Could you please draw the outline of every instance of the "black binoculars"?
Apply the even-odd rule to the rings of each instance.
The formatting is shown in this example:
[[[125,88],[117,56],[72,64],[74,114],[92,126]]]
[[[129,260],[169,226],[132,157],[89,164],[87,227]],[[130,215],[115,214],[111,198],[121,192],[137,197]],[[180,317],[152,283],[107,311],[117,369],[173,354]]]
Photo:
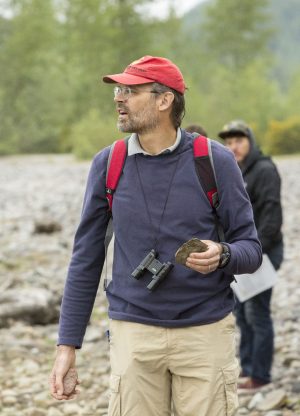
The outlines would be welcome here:
[[[163,281],[169,272],[173,268],[173,264],[169,262],[165,263],[161,263],[160,261],[156,259],[157,253],[153,248],[132,273],[131,276],[138,280],[139,280],[146,271],[152,272],[152,278],[151,282],[146,286],[151,292]]]

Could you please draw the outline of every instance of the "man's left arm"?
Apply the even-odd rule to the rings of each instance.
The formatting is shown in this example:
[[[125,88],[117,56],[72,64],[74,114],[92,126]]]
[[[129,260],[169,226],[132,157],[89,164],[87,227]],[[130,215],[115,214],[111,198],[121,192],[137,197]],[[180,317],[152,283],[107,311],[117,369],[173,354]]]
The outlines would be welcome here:
[[[108,207],[105,194],[105,180],[107,157],[108,151],[104,150],[94,158],[88,177],[81,217],[75,236],[72,256],[69,267],[64,292],[60,314],[59,335],[58,345],[67,345],[81,348],[82,342],[95,300],[105,256],[104,242],[107,225],[109,217],[108,212]]]
[[[220,201],[217,213],[224,230],[225,238],[225,242],[229,249],[231,254],[230,261],[223,269],[226,274],[236,274],[253,273],[258,269],[262,261],[262,254],[261,245],[259,240],[254,222],[252,206],[245,188],[241,172],[231,151],[219,144],[215,144],[214,149],[214,165],[218,187],[219,201]]]

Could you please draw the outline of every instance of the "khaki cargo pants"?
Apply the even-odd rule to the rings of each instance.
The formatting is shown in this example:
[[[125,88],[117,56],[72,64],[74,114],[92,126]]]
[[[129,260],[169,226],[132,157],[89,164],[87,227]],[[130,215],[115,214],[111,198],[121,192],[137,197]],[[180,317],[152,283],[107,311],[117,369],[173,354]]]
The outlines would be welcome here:
[[[230,314],[222,320],[212,324],[182,328],[166,328],[114,320],[110,320],[110,351],[111,365],[110,396],[108,416],[170,416],[172,407],[175,416],[233,416],[238,405],[237,392],[237,381],[239,370],[238,362],[235,356],[235,325],[233,316]]]

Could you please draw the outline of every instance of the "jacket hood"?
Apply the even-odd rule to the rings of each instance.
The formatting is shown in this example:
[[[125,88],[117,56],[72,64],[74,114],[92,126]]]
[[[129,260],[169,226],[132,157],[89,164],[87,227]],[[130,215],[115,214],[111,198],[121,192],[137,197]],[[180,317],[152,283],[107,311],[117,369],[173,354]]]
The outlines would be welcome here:
[[[247,172],[251,167],[254,164],[259,160],[264,159],[269,159],[269,157],[264,155],[259,147],[257,143],[252,129],[248,127],[248,133],[247,137],[250,143],[250,150],[244,161],[240,164],[240,167],[243,174]]]

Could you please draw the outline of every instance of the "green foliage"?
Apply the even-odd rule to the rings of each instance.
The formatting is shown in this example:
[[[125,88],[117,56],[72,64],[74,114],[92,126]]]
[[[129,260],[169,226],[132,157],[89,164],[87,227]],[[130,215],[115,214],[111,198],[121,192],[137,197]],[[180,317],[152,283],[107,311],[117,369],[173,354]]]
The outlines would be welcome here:
[[[93,108],[100,108],[103,118],[111,113],[111,89],[101,84],[101,75],[124,68],[129,62],[144,54],[145,45],[149,44],[151,24],[143,20],[134,7],[142,2],[135,0],[59,0],[7,0],[14,15],[13,19],[0,19],[0,39],[4,41],[0,47],[1,55],[0,62],[2,70],[0,84],[0,110],[1,118],[0,149],[1,154],[20,152],[53,152],[69,150],[71,146],[69,142],[72,126]],[[56,11],[53,4],[58,5]]]
[[[287,92],[284,108],[284,116],[286,117],[290,116],[295,115],[295,116],[300,114],[300,66],[291,79],[290,85]]]
[[[300,4],[299,0],[271,0],[268,10],[272,20],[274,28],[276,26],[276,31],[270,40],[269,45],[275,59],[274,62],[273,72],[281,84],[284,88],[288,87],[291,77],[295,69],[300,66],[300,22],[299,18],[300,14]]]
[[[218,62],[226,66],[231,69],[243,68],[252,63],[255,58],[265,56],[267,48],[267,42],[270,38],[272,31],[268,25],[269,19],[266,10],[266,6],[269,0],[245,0],[241,1],[237,0],[216,0],[208,5],[206,9],[206,19],[203,25],[204,34],[207,46],[215,56]]]
[[[265,136],[266,142],[266,147],[269,153],[274,155],[300,153],[300,119],[299,115],[297,116],[291,117],[283,121],[278,121],[274,120],[270,121],[268,129]]]
[[[299,0],[270,0],[259,2],[261,6],[260,10],[267,20],[264,29],[270,28],[272,33],[267,43],[267,50],[271,54],[273,59],[270,65],[270,71],[272,75],[280,84],[282,88],[286,89],[290,81],[290,77],[298,66],[300,66],[300,4]],[[233,0],[229,1],[218,1],[223,8],[218,12],[220,15],[220,19],[215,19],[215,29],[211,24],[211,28],[219,32],[219,38],[220,42],[214,47],[217,49],[210,51],[204,38],[206,36],[207,8],[213,7],[217,4],[215,0],[212,0],[200,3],[185,15],[183,20],[184,32],[188,39],[187,45],[194,44],[194,51],[198,54],[200,45],[204,46],[209,54],[214,53],[215,57],[222,56],[222,50],[227,52],[232,50],[236,43],[240,42],[240,30],[236,30],[230,25],[235,24],[235,14],[232,21],[227,19],[226,23],[222,23],[221,16],[224,12],[224,8],[229,8]],[[236,0],[234,3],[238,9],[245,9],[244,19],[248,19],[248,15],[246,11],[248,1],[242,1]],[[249,58],[254,60],[256,56],[262,57],[262,45],[258,45],[258,50],[251,54]],[[257,25],[260,32],[261,27],[257,21],[253,23],[250,18],[244,27]],[[224,45],[223,37],[225,41],[230,35],[233,39],[233,43],[229,42],[229,45]],[[243,48],[240,44],[237,48]],[[186,48],[181,52],[186,52]],[[234,53],[239,53],[237,49]],[[251,31],[249,40],[251,40]],[[264,42],[263,49],[266,46]]]
[[[290,84],[279,84],[271,75],[279,71],[278,63],[270,59],[270,36],[275,39],[271,45],[273,51],[275,41],[284,50],[283,37],[270,29],[273,15],[281,34],[287,25],[282,23],[287,15],[291,16],[290,4],[298,11],[297,0],[242,0],[212,0],[201,4],[185,18],[177,17],[175,8],[170,7],[169,15],[162,19],[154,18],[140,12],[141,6],[151,4],[152,0],[5,0],[13,15],[11,19],[0,17],[0,63],[1,67],[0,88],[0,154],[23,152],[64,152],[73,151],[80,157],[89,157],[121,135],[117,131],[113,110],[111,88],[103,84],[101,79],[103,75],[121,71],[132,61],[146,54],[164,56],[173,60],[181,69],[188,87],[186,96],[187,110],[184,125],[192,122],[202,124],[208,131],[210,137],[214,137],[225,122],[234,118],[241,118],[254,125],[263,139],[269,120],[283,120],[300,113],[300,70],[296,68],[295,75]],[[292,20],[293,33],[298,40],[299,28],[296,12]],[[288,50],[296,50],[289,40]]]
[[[44,0],[41,4],[40,0],[19,0],[15,2],[18,12],[13,21],[12,26],[2,50],[0,64],[3,69],[1,75],[1,99],[0,103],[1,121],[1,127],[0,140],[2,153],[19,152],[53,152],[58,151],[58,136],[70,108],[70,101],[68,85],[64,72],[64,63],[61,56],[56,53],[56,43],[58,39],[58,28],[55,20],[51,0]]]
[[[71,144],[73,152],[77,157],[83,159],[90,158],[103,148],[109,145],[119,138],[124,137],[116,130],[116,118],[111,117],[111,118],[104,117],[97,109],[91,109],[82,120],[75,124],[71,132]]]
[[[170,8],[168,16],[163,23],[160,21],[156,21],[153,25],[152,35],[153,41],[153,52],[146,54],[152,54],[158,56],[165,56],[169,59],[176,61],[177,65],[181,67],[184,60],[179,51],[183,52],[185,48],[185,40],[182,35],[182,31],[181,26],[183,21],[177,17],[173,8]]]
[[[101,87],[101,76],[110,73],[123,70],[130,62],[145,54],[145,45],[150,44],[150,25],[143,21],[135,9],[136,4],[143,3],[136,0],[119,0],[114,2],[107,0],[65,0],[65,8],[64,12],[66,21],[63,28],[64,38],[64,48],[70,75],[74,85],[73,95],[74,93],[75,110],[73,116],[73,122],[83,116],[88,108],[96,108],[101,106],[101,111],[109,114],[111,107],[111,92],[106,88]]]
[[[209,68],[210,77],[202,80],[201,84],[189,83],[190,89],[187,93],[187,112],[185,124],[199,120],[208,132],[211,137],[215,137],[222,126],[231,119],[243,119],[252,125],[254,122],[259,130],[265,130],[269,119],[277,116],[279,112],[280,95],[277,84],[268,80],[264,63],[259,62],[255,62],[244,69],[239,71],[239,76],[223,67],[215,65]]]

